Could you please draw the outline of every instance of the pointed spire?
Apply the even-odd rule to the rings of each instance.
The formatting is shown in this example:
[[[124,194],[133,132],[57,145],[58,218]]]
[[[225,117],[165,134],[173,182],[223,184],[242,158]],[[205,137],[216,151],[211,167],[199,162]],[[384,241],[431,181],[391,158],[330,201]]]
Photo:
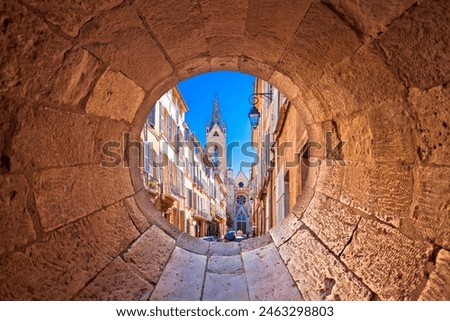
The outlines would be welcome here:
[[[213,124],[218,124],[221,129],[222,127],[222,129],[226,127],[224,122],[222,121],[222,117],[221,115],[219,102],[217,96],[215,96],[213,107],[210,124],[210,128],[211,128],[215,125]]]

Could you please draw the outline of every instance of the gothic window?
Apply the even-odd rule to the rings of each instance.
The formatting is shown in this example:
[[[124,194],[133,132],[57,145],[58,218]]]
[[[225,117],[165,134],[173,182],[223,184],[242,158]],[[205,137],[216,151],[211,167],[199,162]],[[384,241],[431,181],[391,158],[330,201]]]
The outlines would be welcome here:
[[[218,137],[219,135],[217,131],[215,131],[213,135],[214,137]]]
[[[244,187],[244,183],[243,182],[239,182],[238,184],[239,188],[243,188]]]
[[[237,200],[237,203],[242,206],[243,205],[246,203],[246,200],[245,196],[241,195],[239,196],[238,196],[236,200]]]

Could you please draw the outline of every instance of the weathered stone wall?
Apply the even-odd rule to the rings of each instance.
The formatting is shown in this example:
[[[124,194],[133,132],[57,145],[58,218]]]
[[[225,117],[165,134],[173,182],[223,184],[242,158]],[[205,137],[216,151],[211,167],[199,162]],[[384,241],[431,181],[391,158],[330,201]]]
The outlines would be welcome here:
[[[10,0],[1,2],[0,105],[0,299],[124,299],[228,299],[229,281],[243,285],[240,299],[385,300],[449,300],[450,248],[450,173],[449,150],[450,4],[447,0],[401,1],[275,1],[239,0],[223,3],[209,0],[133,1],[116,0],[72,2],[57,0]],[[117,168],[101,167],[103,143],[113,140],[122,142],[123,132],[130,132],[135,140],[154,101],[179,81],[202,72],[221,69],[238,70],[266,79],[287,94],[307,126],[309,138],[326,145],[324,132],[331,132],[334,138],[348,141],[342,152],[348,166],[323,162],[320,167],[311,169],[302,194],[291,215],[266,236],[236,245],[211,244],[183,235],[160,217],[144,190],[136,166],[135,149],[125,155]],[[311,154],[324,160],[326,149],[315,149]]]

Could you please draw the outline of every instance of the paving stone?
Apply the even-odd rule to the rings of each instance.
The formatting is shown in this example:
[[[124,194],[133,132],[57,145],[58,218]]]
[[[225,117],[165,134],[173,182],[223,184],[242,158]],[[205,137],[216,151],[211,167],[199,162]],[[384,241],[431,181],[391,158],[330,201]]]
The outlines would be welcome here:
[[[37,172],[33,175],[34,181],[34,190],[36,205],[43,229],[47,232],[51,230],[78,219],[130,195],[134,192],[131,185],[128,169],[120,167],[114,168],[103,168],[98,165],[86,166],[48,169]]]
[[[244,274],[224,274],[206,273],[205,284],[204,286],[202,300],[207,301],[248,301],[249,299],[247,286],[247,282]]]
[[[243,273],[244,269],[240,255],[222,256],[215,255],[208,258],[207,268],[207,272],[219,274],[232,274]]]
[[[428,281],[419,298],[419,300],[428,301],[450,301],[450,286],[449,288],[450,280],[450,252],[443,249],[438,252],[436,260],[436,266],[435,270],[431,273]]]
[[[123,205],[116,204],[50,233],[41,241],[29,246],[22,252],[16,252],[8,257],[2,258],[0,266],[0,300],[69,300],[77,293],[127,247],[139,234],[130,219]]]
[[[449,41],[450,27],[448,20],[449,2],[446,0],[438,0],[434,1],[426,1],[422,2],[406,13],[400,18],[394,21],[390,27],[379,37],[379,44],[383,50],[387,63],[393,67],[400,75],[403,80],[410,87],[428,88],[441,83],[449,79],[450,73],[450,54],[443,54]]]
[[[193,301],[200,300],[204,281],[204,276],[206,265],[206,256],[201,255],[186,251],[176,246],[160,278],[150,299],[151,300],[158,300],[171,301],[186,300]]]
[[[85,288],[77,295],[76,300],[109,300],[130,301],[140,300],[138,301],[148,300],[154,287],[133,272],[121,258],[117,258],[107,267]]]
[[[135,271],[145,279],[151,283],[156,284],[168,261],[172,252],[175,247],[175,240],[173,239],[156,226],[153,226],[139,238],[123,256],[125,262]]]
[[[242,255],[248,284],[250,300],[277,301],[289,301],[302,300],[302,297],[286,266],[280,256],[274,244],[270,244],[260,248],[242,253]]]
[[[133,120],[137,110],[143,102],[145,94],[142,88],[141,88],[121,73],[107,70],[98,81],[90,98],[87,103],[86,110],[87,113],[93,114],[118,120],[124,120],[131,123]]]
[[[93,160],[93,141],[97,124],[97,120],[93,118],[82,115],[45,108],[33,108],[24,108],[19,114],[16,134],[12,142],[12,147],[15,151],[11,159],[11,170],[15,171],[35,169],[58,166],[69,166],[89,162]]]
[[[335,200],[329,198],[317,192],[310,205],[303,215],[302,222],[309,227],[334,254],[339,255],[351,238],[354,230],[355,230],[360,219],[359,211],[348,207]]]
[[[342,300],[346,301],[355,300],[367,300],[371,299],[372,295],[369,289],[360,281],[328,250],[320,243],[305,229],[300,229],[289,241],[285,243],[279,248],[279,252],[305,300]]]
[[[366,284],[383,300],[406,300],[410,299],[416,289],[424,279],[425,275],[425,265],[431,254],[432,250],[432,246],[426,243],[409,239],[395,229],[386,225],[373,221],[362,219],[353,237],[351,242],[344,251],[341,257],[344,263]]]
[[[43,14],[48,21],[55,25],[60,27],[64,32],[73,37],[77,36],[80,28],[87,22],[100,12],[110,9],[122,3],[122,0],[109,0],[103,1],[89,0],[81,2],[76,1],[67,3],[65,0],[47,0],[43,1],[37,0],[26,0],[25,2]]]
[[[210,256],[227,256],[238,255],[240,252],[240,247],[239,243],[233,242],[226,243],[220,242],[211,242],[208,254]]]
[[[290,214],[284,218],[282,221],[269,230],[269,232],[276,246],[278,247],[291,237],[300,228],[302,224],[300,220],[293,214]]]
[[[35,239],[36,235],[33,224],[27,204],[28,202],[28,184],[26,178],[21,175],[0,175],[0,255],[14,250],[18,247],[22,246]]]
[[[449,125],[450,113],[450,108],[447,103],[450,99],[450,86],[440,86],[432,88],[426,91],[422,91],[416,88],[410,90],[409,100],[417,115],[418,121],[417,127],[419,139],[418,154],[421,161],[437,164],[450,165],[450,150],[448,147],[448,142],[450,139],[450,129]]]
[[[207,254],[210,246],[210,242],[205,241],[191,236],[186,233],[181,233],[177,239],[177,246],[191,252],[203,255]]]
[[[243,240],[240,244],[241,246],[241,250],[242,252],[254,250],[267,245],[273,243],[272,239],[270,235],[271,234],[264,234],[264,235]]]

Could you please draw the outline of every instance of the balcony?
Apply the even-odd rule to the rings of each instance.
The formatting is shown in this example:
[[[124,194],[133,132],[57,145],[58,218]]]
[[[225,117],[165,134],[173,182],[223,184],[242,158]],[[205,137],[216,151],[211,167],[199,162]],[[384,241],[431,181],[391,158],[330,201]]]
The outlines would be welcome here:
[[[154,177],[150,176],[148,178],[147,185],[149,193],[156,195],[159,195],[160,191],[160,183],[158,179]]]
[[[205,221],[212,221],[212,217],[209,213],[208,211],[204,210],[196,210],[194,213],[194,218],[199,219],[201,219]]]
[[[170,193],[175,196],[180,197],[182,196],[181,192],[179,188],[180,187],[175,186],[174,184],[170,183]]]

